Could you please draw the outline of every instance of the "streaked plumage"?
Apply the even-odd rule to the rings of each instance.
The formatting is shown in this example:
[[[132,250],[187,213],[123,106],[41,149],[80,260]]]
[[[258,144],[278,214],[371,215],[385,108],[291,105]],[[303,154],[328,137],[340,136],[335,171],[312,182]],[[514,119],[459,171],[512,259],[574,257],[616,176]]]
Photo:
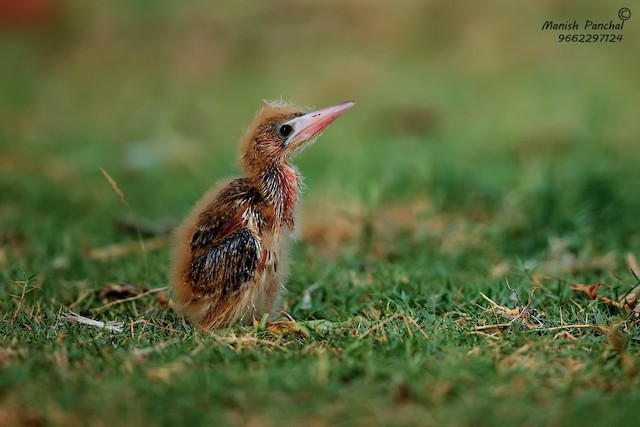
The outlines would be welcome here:
[[[348,102],[306,114],[302,109],[278,104],[265,103],[242,141],[240,162],[245,175],[207,193],[195,206],[177,231],[171,280],[176,304],[193,322],[204,328],[223,327],[238,322],[250,324],[266,313],[273,314],[277,308],[284,289],[284,281],[288,272],[287,242],[289,234],[294,228],[294,211],[298,195],[299,173],[289,162],[290,156],[304,145],[315,139],[330,123],[353,106],[354,102]]]

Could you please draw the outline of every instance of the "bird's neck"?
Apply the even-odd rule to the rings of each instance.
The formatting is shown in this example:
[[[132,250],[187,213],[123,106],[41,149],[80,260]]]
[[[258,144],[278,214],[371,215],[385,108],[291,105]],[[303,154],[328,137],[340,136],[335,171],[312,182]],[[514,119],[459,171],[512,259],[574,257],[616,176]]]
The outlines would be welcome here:
[[[275,163],[264,168],[257,176],[258,185],[261,193],[265,200],[273,209],[276,224],[293,227],[293,212],[297,201],[297,197],[299,182],[299,175],[297,170],[291,165],[287,163]]]

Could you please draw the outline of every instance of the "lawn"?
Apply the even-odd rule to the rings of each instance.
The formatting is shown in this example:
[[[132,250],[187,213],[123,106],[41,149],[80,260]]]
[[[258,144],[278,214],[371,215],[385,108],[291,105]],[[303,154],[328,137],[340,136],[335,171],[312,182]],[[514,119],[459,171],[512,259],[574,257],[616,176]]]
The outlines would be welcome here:
[[[617,2],[445,2],[277,1],[251,6],[229,2],[114,1],[102,4],[77,1],[43,1],[50,12],[0,20],[0,420],[2,426],[160,425],[339,426],[357,425],[496,426],[635,425],[640,403],[640,240],[640,89],[639,70],[640,10],[633,9],[618,43],[558,43],[559,31],[541,30],[544,21],[619,20]],[[167,279],[171,250],[171,231],[202,193],[217,181],[238,174],[237,142],[265,97],[321,107],[352,99],[358,104],[295,160],[306,181],[284,308],[296,321],[201,332],[173,310]],[[72,321],[78,316],[116,324],[114,330]]]

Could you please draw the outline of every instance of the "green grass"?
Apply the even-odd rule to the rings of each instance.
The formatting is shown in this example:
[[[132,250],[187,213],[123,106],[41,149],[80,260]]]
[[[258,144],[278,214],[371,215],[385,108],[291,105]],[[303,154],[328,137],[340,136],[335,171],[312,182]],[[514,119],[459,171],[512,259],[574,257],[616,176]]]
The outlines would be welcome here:
[[[596,2],[565,2],[562,6],[490,4],[435,5],[345,2],[319,5],[276,2],[259,6],[125,2],[96,6],[67,1],[60,19],[43,28],[11,29],[0,34],[0,422],[4,425],[362,425],[493,426],[634,425],[640,400],[640,335],[637,318],[627,310],[573,291],[570,285],[604,283],[597,295],[617,300],[640,284],[630,269],[640,246],[640,157],[638,26],[633,17],[625,26],[624,43],[612,45],[557,44],[554,33],[539,31],[545,19],[613,19],[619,7]],[[296,160],[306,184],[284,309],[300,322],[328,319],[335,327],[298,334],[279,334],[260,325],[210,332],[197,331],[164,303],[165,290],[124,302],[100,297],[99,291],[114,282],[153,290],[166,286],[170,246],[138,251],[138,234],[117,226],[123,220],[145,224],[176,224],[200,195],[217,180],[237,173],[235,144],[262,98],[282,97],[319,107],[354,98],[359,104]],[[124,332],[112,332],[64,320],[70,310],[101,321],[123,321]],[[99,260],[90,255],[112,245],[132,252]],[[125,195],[130,212],[99,170],[103,166]],[[304,291],[316,283],[309,308],[303,302]]]

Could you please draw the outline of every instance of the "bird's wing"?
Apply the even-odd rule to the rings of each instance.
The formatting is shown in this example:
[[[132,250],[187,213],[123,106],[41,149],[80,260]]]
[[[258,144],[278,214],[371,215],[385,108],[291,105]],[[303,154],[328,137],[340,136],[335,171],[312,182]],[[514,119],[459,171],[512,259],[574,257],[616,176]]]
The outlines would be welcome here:
[[[214,240],[203,250],[197,251],[192,260],[188,276],[194,291],[205,295],[209,294],[226,293],[237,290],[252,278],[256,269],[261,251],[260,239],[247,227],[243,226],[221,238]]]
[[[223,192],[215,204],[216,209],[206,212],[191,239],[191,250],[192,258],[190,268],[187,276],[194,292],[204,295],[209,295],[236,291],[253,277],[256,271],[262,250],[259,234],[262,226],[262,220],[257,210],[252,208],[254,201],[244,197],[248,193],[241,191],[235,193],[233,198],[229,198]]]

